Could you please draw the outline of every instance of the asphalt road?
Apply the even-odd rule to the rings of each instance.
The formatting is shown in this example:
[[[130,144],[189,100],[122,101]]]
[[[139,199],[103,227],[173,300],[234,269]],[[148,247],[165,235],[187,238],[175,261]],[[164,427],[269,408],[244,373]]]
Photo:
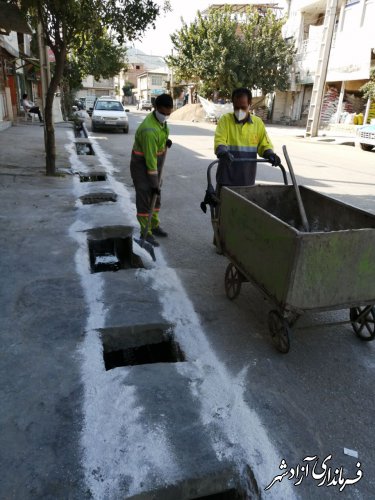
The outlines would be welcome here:
[[[239,297],[232,303],[226,298],[223,283],[228,260],[214,252],[209,214],[204,215],[199,208],[206,188],[206,168],[213,159],[213,125],[176,122],[170,122],[172,145],[166,162],[161,217],[162,225],[170,235],[162,243],[162,251],[168,266],[175,269],[199,317],[211,348],[232,375],[242,377],[243,399],[258,415],[270,439],[290,468],[304,465],[303,458],[317,456],[322,461],[331,454],[328,464],[332,469],[343,467],[343,476],[354,479],[359,467],[364,477],[355,484],[347,484],[343,492],[339,493],[339,486],[318,486],[319,481],[309,478],[295,488],[296,494],[306,498],[372,498],[375,487],[374,405],[375,343],[361,341],[354,334],[350,324],[324,326],[328,323],[348,320],[348,310],[322,313],[305,313],[291,335],[291,351],[286,355],[280,355],[273,347],[268,329],[267,317],[272,305],[252,284],[244,284]],[[375,151],[369,153],[350,146],[308,141],[285,129],[270,127],[269,132],[279,155],[283,144],[287,146],[299,183],[375,214]],[[128,168],[135,128],[147,113],[131,112],[129,135],[118,132],[100,132],[92,134],[110,158],[116,170],[115,175],[134,194]],[[280,172],[270,166],[259,166],[258,182],[281,182]],[[344,448],[358,453],[358,458],[344,453]],[[281,471],[269,471],[269,481]]]

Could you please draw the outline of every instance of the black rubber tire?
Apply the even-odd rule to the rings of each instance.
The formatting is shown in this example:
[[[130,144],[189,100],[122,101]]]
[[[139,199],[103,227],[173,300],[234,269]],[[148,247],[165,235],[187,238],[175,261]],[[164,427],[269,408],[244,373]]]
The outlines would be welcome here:
[[[93,125],[92,125],[91,129],[92,127],[92,132],[97,132],[97,128]]]
[[[124,128],[123,131],[125,134],[128,134],[129,130],[129,128]]]
[[[368,144],[360,143],[360,146],[362,150],[367,151],[371,151],[373,148],[373,146]]]
[[[226,269],[225,274],[225,281],[224,283],[226,295],[229,300],[234,300],[239,294],[241,289],[241,285],[243,280],[242,275],[235,266],[231,263],[229,263]]]
[[[288,323],[277,310],[271,310],[268,315],[268,324],[273,344],[278,351],[284,354],[288,353],[290,349],[290,327]]]
[[[372,341],[375,337],[375,306],[368,306],[366,307],[354,307],[350,309],[350,319],[353,329],[355,333],[361,340],[366,341]],[[364,316],[359,320],[358,319],[361,314]]]

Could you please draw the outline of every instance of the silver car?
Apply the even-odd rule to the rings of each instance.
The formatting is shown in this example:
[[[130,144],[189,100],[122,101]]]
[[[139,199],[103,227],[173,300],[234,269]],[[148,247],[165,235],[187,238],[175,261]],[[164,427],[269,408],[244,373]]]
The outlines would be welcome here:
[[[366,125],[362,127],[357,130],[357,139],[356,141],[363,150],[368,151],[372,151],[372,150],[375,146],[375,124],[369,124],[371,125]]]
[[[94,132],[99,129],[122,129],[124,133],[129,133],[129,123],[127,114],[122,104],[114,98],[106,97],[97,99],[92,114],[92,131]]]
[[[137,109],[142,110],[146,110],[151,111],[153,107],[152,102],[148,100],[142,100],[138,103],[137,108]]]

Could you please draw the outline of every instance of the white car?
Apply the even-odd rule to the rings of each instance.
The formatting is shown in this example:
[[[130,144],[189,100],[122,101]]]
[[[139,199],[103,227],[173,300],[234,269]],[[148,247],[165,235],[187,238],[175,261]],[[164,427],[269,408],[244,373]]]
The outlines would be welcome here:
[[[362,127],[357,130],[357,142],[363,150],[367,151],[371,151],[375,146],[375,124],[369,124],[371,125],[366,125]]]
[[[137,109],[142,110],[146,110],[151,111],[153,107],[152,102],[148,100],[141,100],[137,105]]]
[[[124,133],[128,133],[129,127],[128,116],[122,104],[114,98],[108,97],[102,97],[97,99],[92,114],[92,131],[94,132],[99,129],[112,128],[122,129]]]

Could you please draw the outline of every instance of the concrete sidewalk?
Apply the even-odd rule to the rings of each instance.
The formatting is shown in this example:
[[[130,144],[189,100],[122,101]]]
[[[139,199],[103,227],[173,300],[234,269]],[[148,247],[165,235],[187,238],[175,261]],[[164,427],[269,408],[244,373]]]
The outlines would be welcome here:
[[[266,124],[266,128],[271,136],[276,135],[291,136],[296,137],[309,142],[317,142],[328,143],[334,145],[346,145],[355,146],[355,141],[356,135],[352,132],[348,132],[337,130],[329,130],[323,129],[319,130],[318,136],[310,138],[305,136],[306,128],[302,127],[289,126],[274,124]]]
[[[0,402],[0,466],[1,474],[0,497],[10,499],[51,498],[87,498],[77,443],[82,423],[81,399],[82,395],[79,366],[72,355],[76,351],[84,330],[84,315],[82,291],[74,266],[74,242],[67,236],[66,228],[73,222],[75,200],[72,195],[72,177],[45,177],[45,164],[43,128],[37,123],[14,126],[0,133],[0,205],[2,239],[0,269],[2,279],[1,296],[1,325]],[[68,156],[64,146],[66,139],[66,125],[56,127],[58,165],[68,164]]]
[[[60,124],[55,126],[58,176],[46,177],[42,126],[24,123],[0,132],[0,210],[2,238],[0,269],[2,280],[1,297],[0,430],[0,497],[8,500],[71,499],[75,500],[128,498],[168,500],[185,500],[228,491],[228,498],[235,498],[240,487],[255,493],[258,487],[251,471],[244,474],[240,484],[236,447],[231,443],[227,448],[220,427],[222,416],[218,413],[203,421],[198,388],[219,377],[213,367],[185,358],[173,336],[174,325],[165,316],[153,279],[170,275],[167,293],[173,294],[173,272],[161,264],[161,269],[139,269],[123,264],[119,272],[90,272],[96,264],[96,244],[103,245],[111,239],[124,254],[131,241],[133,214],[124,216],[113,192],[113,186],[126,199],[127,193],[111,174],[111,166],[97,144],[97,155],[78,158],[72,147],[75,138],[70,124]],[[136,366],[124,366],[124,356],[146,356],[140,352],[145,346],[169,348],[161,353],[161,362],[140,360]],[[74,171],[88,177],[105,172],[106,182],[81,183]],[[192,329],[187,318],[180,321],[180,340],[189,338],[184,329]],[[89,197],[87,206],[79,200]]]

